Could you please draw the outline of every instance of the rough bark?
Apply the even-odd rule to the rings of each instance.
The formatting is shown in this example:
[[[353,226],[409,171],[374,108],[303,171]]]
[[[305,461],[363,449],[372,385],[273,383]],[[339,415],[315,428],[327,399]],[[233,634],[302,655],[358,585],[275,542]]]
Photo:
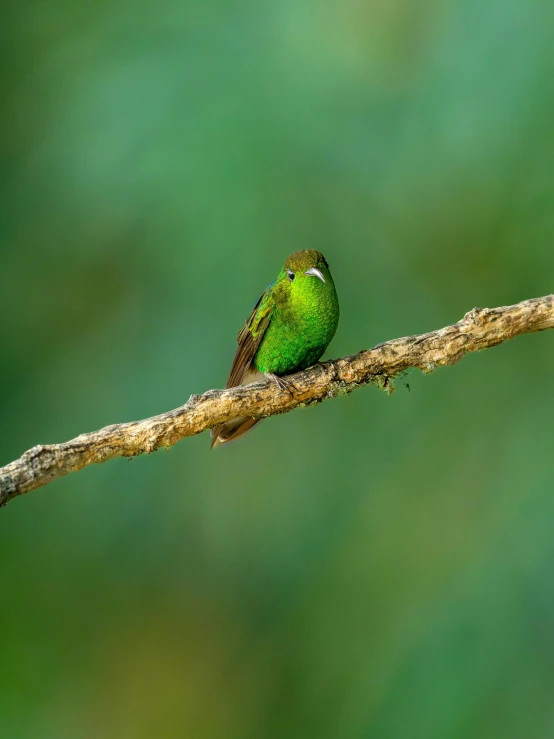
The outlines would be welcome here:
[[[394,377],[414,367],[427,374],[439,366],[455,364],[467,353],[490,348],[518,335],[554,328],[554,294],[509,306],[492,309],[472,309],[458,323],[429,333],[395,339],[350,356],[320,364],[290,378],[296,390],[292,395],[279,390],[275,383],[268,381],[225,390],[211,390],[201,395],[192,395],[186,404],[176,409],[145,420],[108,426],[98,431],[83,434],[66,443],[35,446],[14,461],[0,469],[0,507],[17,496],[43,486],[60,477],[94,463],[101,463],[118,456],[131,457],[173,445],[185,437],[198,434],[214,426],[240,416],[267,417],[332,398],[373,382],[391,391]]]

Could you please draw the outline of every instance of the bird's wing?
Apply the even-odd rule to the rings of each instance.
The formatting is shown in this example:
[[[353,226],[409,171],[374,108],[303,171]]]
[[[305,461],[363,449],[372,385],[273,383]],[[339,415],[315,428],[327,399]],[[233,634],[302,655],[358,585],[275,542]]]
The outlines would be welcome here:
[[[241,384],[246,373],[249,369],[271,319],[272,310],[274,303],[272,285],[270,285],[259,298],[245,324],[237,336],[238,346],[226,387],[230,388]]]
[[[270,322],[274,304],[273,285],[270,285],[259,298],[245,324],[237,336],[238,346],[226,387],[228,388],[253,381],[256,377],[256,372],[251,366],[257,350],[263,338],[265,332]],[[212,448],[229,442],[239,438],[259,422],[259,418],[241,417],[215,427],[211,431],[211,444]]]

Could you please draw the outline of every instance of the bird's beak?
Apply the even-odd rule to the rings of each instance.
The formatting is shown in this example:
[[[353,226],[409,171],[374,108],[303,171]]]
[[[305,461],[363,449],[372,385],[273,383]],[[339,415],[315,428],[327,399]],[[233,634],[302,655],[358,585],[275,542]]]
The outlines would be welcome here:
[[[314,267],[310,268],[304,272],[305,275],[314,276],[318,277],[321,281],[325,283],[325,280],[321,271]]]

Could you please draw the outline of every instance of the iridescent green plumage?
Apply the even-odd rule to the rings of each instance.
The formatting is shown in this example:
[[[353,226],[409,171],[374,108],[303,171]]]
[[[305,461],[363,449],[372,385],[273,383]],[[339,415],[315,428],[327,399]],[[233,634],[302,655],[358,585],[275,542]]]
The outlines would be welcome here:
[[[227,385],[231,387],[260,380],[262,375],[273,376],[273,379],[307,368],[319,360],[335,333],[339,317],[339,306],[334,284],[326,260],[320,252],[313,250],[304,250],[292,254],[285,263],[275,282],[270,285],[262,295],[238,336],[238,347]],[[240,418],[212,429],[212,447],[237,439],[258,422],[252,418]]]

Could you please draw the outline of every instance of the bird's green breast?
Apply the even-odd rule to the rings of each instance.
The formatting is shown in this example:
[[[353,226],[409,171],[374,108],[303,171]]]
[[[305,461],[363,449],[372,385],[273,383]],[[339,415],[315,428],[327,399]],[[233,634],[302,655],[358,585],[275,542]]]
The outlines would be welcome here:
[[[307,368],[319,360],[335,333],[339,317],[339,308],[337,296],[332,280],[325,284],[314,282],[308,284],[309,288],[295,294],[281,292],[276,284],[271,319],[253,362],[256,369],[264,373],[287,374]]]

